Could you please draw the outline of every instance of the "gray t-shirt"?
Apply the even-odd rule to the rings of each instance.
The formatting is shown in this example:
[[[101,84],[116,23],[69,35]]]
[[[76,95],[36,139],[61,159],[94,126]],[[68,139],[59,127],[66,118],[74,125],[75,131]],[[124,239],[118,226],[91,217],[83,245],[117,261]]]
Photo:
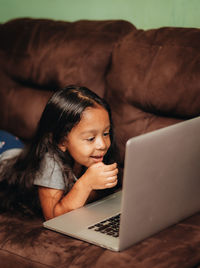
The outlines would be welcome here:
[[[36,178],[34,180],[34,184],[38,186],[40,186],[52,188],[62,190],[66,190],[68,186],[68,181],[63,177],[61,169],[59,165],[56,160],[47,153],[44,159],[42,164],[43,166],[42,170],[37,172]],[[11,149],[6,151],[0,155],[0,162],[4,160],[9,159],[18,155],[22,150],[23,149]]]
[[[57,189],[62,190],[66,190],[66,189],[68,185],[68,181],[64,180],[61,169],[59,165],[56,160],[47,153],[44,159],[42,164],[43,166],[42,170],[38,172],[34,181],[34,184],[40,186]]]

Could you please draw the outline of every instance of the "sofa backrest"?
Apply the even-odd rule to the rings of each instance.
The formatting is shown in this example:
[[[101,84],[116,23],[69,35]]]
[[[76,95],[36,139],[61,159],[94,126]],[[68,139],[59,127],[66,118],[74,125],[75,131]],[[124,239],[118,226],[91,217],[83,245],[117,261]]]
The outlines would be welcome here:
[[[166,27],[158,29],[133,31],[127,35],[116,44],[112,54],[112,59],[111,68],[107,76],[107,100],[111,103],[111,107],[113,112],[114,122],[117,122],[116,127],[117,138],[123,157],[123,153],[126,141],[131,137],[144,133],[196,116],[200,114],[200,29],[190,28],[179,28]]]
[[[39,119],[46,103],[52,92],[63,86],[74,84],[85,86],[93,90],[101,96],[105,95],[105,75],[109,67],[112,50],[115,43],[126,34],[135,28],[131,23],[119,20],[115,21],[88,21],[84,20],[75,22],[56,21],[44,19],[37,19],[23,18],[10,21],[0,26],[0,104],[0,111],[1,115],[0,128],[8,130],[24,139],[30,139],[34,132]]]

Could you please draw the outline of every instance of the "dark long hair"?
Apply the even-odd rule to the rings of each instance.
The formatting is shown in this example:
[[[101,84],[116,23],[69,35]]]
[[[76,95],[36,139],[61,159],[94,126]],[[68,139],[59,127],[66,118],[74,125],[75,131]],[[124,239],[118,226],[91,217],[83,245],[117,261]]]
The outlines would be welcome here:
[[[37,192],[33,183],[37,172],[42,170],[42,162],[47,152],[57,161],[61,168],[64,179],[72,180],[73,174],[72,172],[73,160],[67,151],[65,153],[57,147],[68,134],[80,121],[84,110],[89,107],[94,107],[98,105],[102,107],[108,112],[111,126],[110,131],[111,146],[104,158],[104,163],[109,164],[117,161],[116,156],[117,156],[113,130],[113,126],[110,108],[106,101],[87,88],[85,87],[69,86],[55,92],[49,100],[42,114],[40,121],[39,121],[36,133],[30,144],[24,149],[20,155],[1,164],[0,173],[0,203],[1,201],[0,208],[3,210],[17,210],[24,209],[24,204],[28,204],[32,211],[36,211],[39,206],[38,198],[36,198]]]

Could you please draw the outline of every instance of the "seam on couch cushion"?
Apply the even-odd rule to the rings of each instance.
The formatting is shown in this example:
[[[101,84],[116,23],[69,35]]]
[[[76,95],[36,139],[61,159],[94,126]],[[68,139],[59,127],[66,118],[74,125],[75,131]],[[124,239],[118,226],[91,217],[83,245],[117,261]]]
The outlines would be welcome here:
[[[30,263],[34,264],[34,263],[39,265],[42,267],[40,268],[45,267],[54,268],[54,266],[49,266],[51,265],[44,264],[40,262],[32,260],[22,256],[9,251],[4,249],[0,249],[0,252],[4,252],[13,256],[17,256],[16,257],[26,261]],[[0,259],[1,261],[1,257],[0,255]],[[14,262],[16,263],[15,259]],[[29,267],[31,266],[26,266]],[[5,266],[3,267],[5,268]],[[10,265],[9,267],[11,267]],[[37,267],[39,267],[38,265]]]

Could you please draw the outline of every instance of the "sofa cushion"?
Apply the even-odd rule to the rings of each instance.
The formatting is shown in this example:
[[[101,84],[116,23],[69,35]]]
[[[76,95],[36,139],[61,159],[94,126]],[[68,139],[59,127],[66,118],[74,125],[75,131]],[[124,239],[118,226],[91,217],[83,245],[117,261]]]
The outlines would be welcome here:
[[[47,90],[40,90],[36,87],[33,87],[26,85],[21,84],[11,79],[8,75],[4,73],[0,69],[0,79],[1,83],[0,88],[0,112],[1,116],[0,125],[0,129],[6,130],[20,138],[25,141],[31,139],[36,129],[39,120],[45,106],[48,100],[52,94],[52,91]]]
[[[91,268],[109,268],[113,267],[125,268],[165,268],[167,267],[180,268],[198,267],[194,265],[200,264],[200,214],[197,214],[157,234],[138,243],[119,253],[113,252],[94,245],[89,244],[80,240],[48,230],[42,227],[42,220],[37,218],[29,219],[16,215],[0,214],[0,259],[1,267],[8,268],[12,267],[29,268],[55,267],[64,268],[68,267]]]
[[[0,49],[6,56],[3,66],[5,71],[13,78],[20,82],[28,83],[40,87],[46,87],[54,90],[58,87],[62,87],[71,84],[80,84],[88,87],[94,90],[103,97],[105,86],[104,75],[108,65],[113,45],[118,39],[132,30],[134,26],[128,22],[124,21],[82,21],[72,22],[56,21],[44,19],[31,19],[26,18],[13,20],[1,25],[0,30],[0,38],[1,36]]]
[[[130,103],[148,112],[179,117],[188,117],[197,115],[200,110],[200,49],[199,45],[200,41],[200,29],[174,28],[161,28],[161,29],[133,32],[122,39],[116,47],[113,54],[112,68],[108,78],[109,85],[120,91],[124,99]]]
[[[0,78],[1,82],[0,89],[0,98],[3,105],[2,109],[3,113],[1,119],[0,127],[13,132],[21,138],[30,138],[34,131],[39,117],[50,94],[43,91],[52,91],[64,86],[71,84],[75,84],[88,87],[93,90],[101,96],[103,96],[105,91],[105,74],[109,65],[112,49],[115,42],[135,28],[131,23],[124,21],[82,21],[72,22],[56,21],[44,19],[37,19],[24,18],[20,19],[16,19],[0,25]],[[13,128],[9,122],[9,130],[7,124],[11,119],[14,124]],[[23,114],[20,105],[23,101]]]
[[[133,136],[175,123],[181,120],[197,116],[200,112],[200,29],[182,28],[168,28],[170,27],[144,31],[140,30],[130,33],[118,42],[113,50],[113,54],[111,68],[107,76],[108,89],[106,98],[111,103],[115,122],[117,122],[117,135],[122,148],[123,148],[127,139]]]

